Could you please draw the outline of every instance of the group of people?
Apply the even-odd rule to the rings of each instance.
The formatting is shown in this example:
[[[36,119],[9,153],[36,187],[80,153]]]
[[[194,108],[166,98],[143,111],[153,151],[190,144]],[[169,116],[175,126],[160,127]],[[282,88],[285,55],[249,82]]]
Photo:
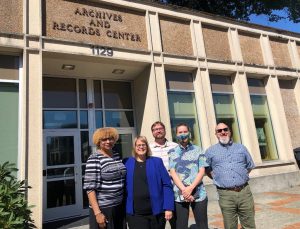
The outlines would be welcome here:
[[[131,157],[122,160],[119,153],[112,150],[118,138],[118,131],[114,128],[101,128],[96,130],[93,136],[93,141],[97,148],[97,152],[91,155],[87,161],[84,180],[84,187],[88,196],[90,207],[90,228],[125,229],[128,223],[129,229],[164,229],[168,220],[172,229],[188,229],[189,207],[193,212],[197,229],[208,229],[207,205],[208,203],[207,194],[202,180],[205,174],[212,179],[216,187],[219,198],[219,203],[223,216],[225,229],[237,229],[239,219],[243,229],[255,229],[254,213],[255,215],[253,197],[248,183],[250,170],[255,166],[247,148],[241,144],[232,142],[230,127],[224,123],[220,123],[216,126],[215,133],[218,139],[218,143],[210,147],[204,152],[200,147],[193,144],[191,140],[191,132],[189,126],[184,123],[178,124],[175,128],[177,143],[166,140],[165,125],[158,120],[150,127],[155,141],[149,144],[145,136],[139,136],[135,139]]]

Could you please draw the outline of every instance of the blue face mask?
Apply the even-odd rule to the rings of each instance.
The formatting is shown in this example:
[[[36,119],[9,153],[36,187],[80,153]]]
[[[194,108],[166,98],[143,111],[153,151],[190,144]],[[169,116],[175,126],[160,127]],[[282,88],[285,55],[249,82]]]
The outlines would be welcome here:
[[[190,133],[189,132],[187,133],[181,134],[176,136],[176,137],[178,141],[182,141],[186,139],[189,139],[190,137]]]

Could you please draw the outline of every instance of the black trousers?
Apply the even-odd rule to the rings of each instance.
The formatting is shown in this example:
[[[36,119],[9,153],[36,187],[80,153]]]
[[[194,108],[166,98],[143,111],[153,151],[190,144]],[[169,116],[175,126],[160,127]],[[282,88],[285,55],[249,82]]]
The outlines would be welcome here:
[[[126,229],[125,214],[125,210],[123,204],[112,207],[105,208],[101,208],[102,213],[104,214],[108,222],[106,224],[106,229]],[[96,220],[96,218],[92,209],[90,207],[90,214],[89,221],[90,229],[99,229],[99,226]]]
[[[207,197],[205,200],[198,202],[190,202],[192,203],[186,202],[175,202],[175,211],[176,229],[188,229],[188,227],[189,207],[191,206],[194,216],[196,223],[196,227],[194,228],[201,229],[208,229],[207,207],[207,201],[208,203]],[[172,224],[172,228],[174,228],[173,226]]]
[[[157,215],[131,215],[127,214],[126,218],[128,223],[129,229],[165,229],[165,227],[166,221],[164,217],[164,213]]]

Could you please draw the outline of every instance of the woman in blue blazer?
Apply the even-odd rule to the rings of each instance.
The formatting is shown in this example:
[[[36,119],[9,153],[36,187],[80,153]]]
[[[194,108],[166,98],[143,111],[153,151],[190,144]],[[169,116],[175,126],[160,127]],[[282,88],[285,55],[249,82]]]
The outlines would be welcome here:
[[[124,161],[127,170],[126,181],[126,212],[128,225],[130,229],[138,229],[142,228],[149,229],[164,229],[166,221],[172,219],[172,212],[174,209],[174,195],[171,182],[170,177],[163,164],[161,158],[151,157],[151,151],[146,137],[140,136],[135,139],[133,150],[133,156]]]

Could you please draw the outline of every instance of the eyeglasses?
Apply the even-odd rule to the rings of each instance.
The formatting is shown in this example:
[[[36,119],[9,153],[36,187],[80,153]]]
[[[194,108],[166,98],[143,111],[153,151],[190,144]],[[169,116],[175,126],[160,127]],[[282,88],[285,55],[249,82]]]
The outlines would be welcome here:
[[[139,148],[146,148],[148,146],[145,144],[137,144],[136,147]]]
[[[164,128],[160,127],[162,128],[156,128],[152,129],[153,132],[160,131],[164,130]]]
[[[104,138],[99,140],[103,142],[110,141],[114,141],[114,138],[110,137],[108,138]]]
[[[227,132],[229,131],[229,128],[227,127],[222,129],[217,129],[216,131],[217,133],[221,133],[222,131]]]

